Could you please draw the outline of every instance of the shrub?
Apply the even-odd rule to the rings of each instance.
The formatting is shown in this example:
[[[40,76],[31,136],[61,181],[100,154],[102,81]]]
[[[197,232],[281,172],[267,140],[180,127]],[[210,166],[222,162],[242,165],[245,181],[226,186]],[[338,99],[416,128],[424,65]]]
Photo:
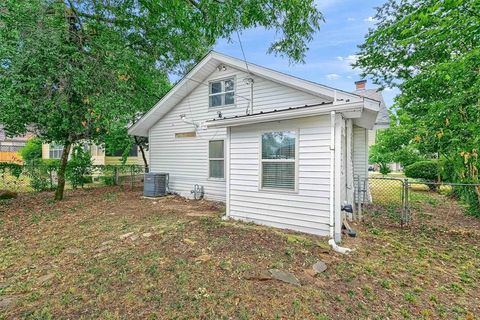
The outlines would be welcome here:
[[[87,178],[92,172],[93,164],[90,153],[84,150],[82,146],[75,146],[72,153],[71,159],[67,164],[66,172],[66,176],[67,180],[71,183],[73,188],[75,189],[79,186],[83,187],[86,182],[88,181]]]
[[[24,161],[27,162],[37,159],[41,159],[42,157],[42,142],[40,139],[36,138],[31,138],[33,139],[28,140],[25,146],[19,150],[19,153]]]
[[[379,166],[379,171],[382,175],[386,175],[390,173],[391,172],[390,168],[387,163],[380,163]]]
[[[17,179],[19,178],[22,172],[22,166],[16,163],[2,162],[0,162],[0,173],[2,176],[3,177],[8,172],[9,174]]]
[[[115,185],[115,180],[113,176],[100,176],[99,179],[101,181],[106,185],[108,186],[112,186]]]
[[[47,159],[43,160],[42,159],[38,160],[33,160],[29,162],[25,165],[26,172],[30,179],[30,186],[36,191],[40,191],[51,190],[56,187],[55,178],[56,173],[58,170],[60,162],[58,159]]]
[[[35,175],[31,177],[30,182],[30,186],[36,191],[42,191],[51,190],[55,188],[51,182],[47,177],[44,177]]]
[[[439,166],[437,161],[429,160],[431,161],[420,161],[410,165],[405,168],[404,172],[407,177],[416,179],[420,179],[428,181],[434,181],[438,180],[440,171]]]

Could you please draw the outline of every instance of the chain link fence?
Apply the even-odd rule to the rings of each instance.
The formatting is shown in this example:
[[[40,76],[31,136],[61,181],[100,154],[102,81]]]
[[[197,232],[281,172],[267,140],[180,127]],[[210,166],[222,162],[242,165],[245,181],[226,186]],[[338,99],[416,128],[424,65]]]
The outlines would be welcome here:
[[[357,177],[355,180],[356,187],[355,196],[357,211],[357,218],[362,219],[362,214],[368,214],[374,216],[380,216],[402,226],[411,223],[417,213],[436,212],[431,208],[437,208],[442,205],[447,201],[454,200],[469,214],[480,217],[480,184],[468,183],[457,183],[422,181],[413,179],[390,177],[371,177],[360,179]]]
[[[0,162],[0,190],[6,190],[16,192],[27,192],[51,190],[56,188],[58,180],[58,164],[54,162],[46,161],[28,163],[22,164]],[[145,167],[140,165],[95,165],[89,169],[87,173],[79,177],[77,175],[75,181],[66,174],[66,187],[70,189],[81,187],[92,187],[114,185],[121,186],[127,188],[139,188],[143,187],[143,183]]]

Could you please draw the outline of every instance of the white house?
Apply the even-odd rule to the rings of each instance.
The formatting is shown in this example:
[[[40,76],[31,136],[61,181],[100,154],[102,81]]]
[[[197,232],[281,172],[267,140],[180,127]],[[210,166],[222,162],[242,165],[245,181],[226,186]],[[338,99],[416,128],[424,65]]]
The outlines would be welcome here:
[[[225,202],[227,217],[325,236],[329,234],[338,241],[341,235],[342,218],[341,205],[353,203],[354,175],[367,176],[368,130],[373,128],[380,106],[378,101],[356,94],[321,85],[215,52],[210,52],[146,114],[129,129],[130,134],[149,137],[151,172],[167,172],[170,176],[170,191],[190,198],[195,184],[203,187],[205,198]]]

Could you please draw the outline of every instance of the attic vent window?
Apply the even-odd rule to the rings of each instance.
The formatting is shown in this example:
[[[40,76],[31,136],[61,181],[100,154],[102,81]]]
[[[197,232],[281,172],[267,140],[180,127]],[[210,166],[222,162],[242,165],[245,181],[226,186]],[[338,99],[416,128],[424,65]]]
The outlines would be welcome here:
[[[209,107],[215,108],[220,107],[231,105],[235,104],[235,85],[234,78],[230,78],[226,79],[209,82]]]

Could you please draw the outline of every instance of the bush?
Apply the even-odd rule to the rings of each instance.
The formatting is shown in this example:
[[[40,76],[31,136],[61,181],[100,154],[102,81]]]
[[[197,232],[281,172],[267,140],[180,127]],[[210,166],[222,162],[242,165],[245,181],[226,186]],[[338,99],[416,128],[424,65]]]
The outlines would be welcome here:
[[[33,139],[28,140],[25,146],[19,150],[19,153],[24,161],[27,162],[37,159],[41,159],[42,157],[42,142],[40,139],[36,138],[31,138]]]
[[[38,160],[33,160],[29,162],[25,165],[26,172],[30,179],[30,185],[35,191],[39,191],[52,190],[56,188],[55,177],[56,173],[58,170],[60,162],[58,159],[47,159],[43,160],[42,159]]]
[[[389,166],[387,165],[389,164],[384,163],[380,163],[379,166],[379,172],[383,175],[388,175],[391,171]]]
[[[67,180],[71,183],[73,188],[75,189],[79,186],[83,187],[88,180],[87,176],[91,175],[93,167],[93,164],[90,153],[84,150],[82,146],[75,146],[72,153],[71,160],[68,161],[66,171],[66,176]]]
[[[437,161],[429,160],[431,161],[420,161],[410,165],[405,168],[404,172],[407,177],[416,179],[420,179],[428,181],[437,181],[439,177],[440,169],[439,171],[439,166]]]
[[[2,162],[0,162],[0,174],[3,178],[5,176],[7,172],[12,176],[16,178],[17,179],[19,178],[22,172],[22,166],[16,163]]]
[[[108,186],[112,186],[115,185],[115,178],[112,176],[100,176],[99,179],[101,181],[106,185]]]

